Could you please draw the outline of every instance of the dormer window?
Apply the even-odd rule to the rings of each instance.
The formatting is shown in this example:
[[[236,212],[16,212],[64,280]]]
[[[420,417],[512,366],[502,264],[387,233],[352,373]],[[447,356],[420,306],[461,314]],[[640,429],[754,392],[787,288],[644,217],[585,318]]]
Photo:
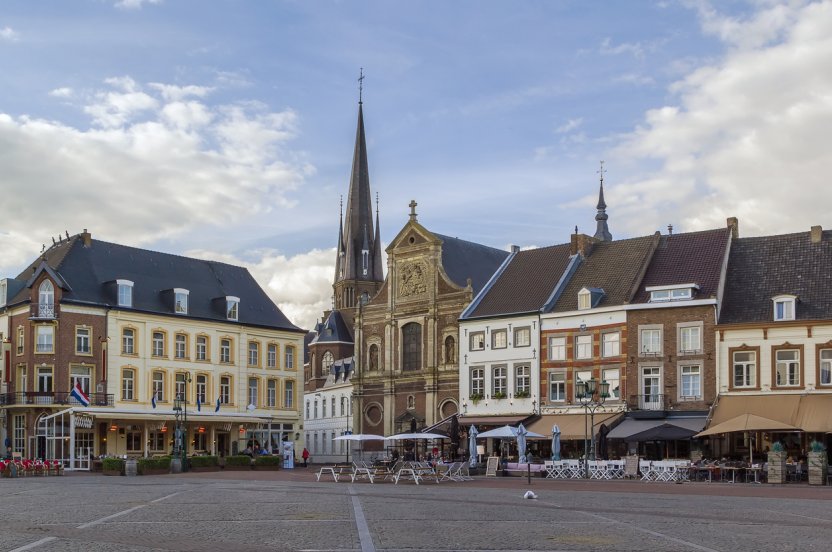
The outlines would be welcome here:
[[[797,297],[793,295],[780,295],[772,298],[773,304],[774,321],[782,321],[795,320],[796,305]]]
[[[239,320],[239,304],[240,300],[239,297],[227,296],[226,299],[226,309],[227,319],[235,321]]]
[[[578,310],[587,310],[598,306],[605,294],[604,290],[600,288],[593,288],[583,287],[578,294]]]
[[[188,304],[189,290],[180,288],[174,288],[174,309],[176,314],[188,314]]]
[[[650,293],[650,302],[662,302],[688,300],[693,299],[694,290],[698,290],[699,286],[693,282],[689,284],[663,286],[647,286],[644,290]]]
[[[116,280],[117,288],[117,300],[118,306],[127,307],[133,307],[133,282],[128,280],[118,279],[120,280]]]

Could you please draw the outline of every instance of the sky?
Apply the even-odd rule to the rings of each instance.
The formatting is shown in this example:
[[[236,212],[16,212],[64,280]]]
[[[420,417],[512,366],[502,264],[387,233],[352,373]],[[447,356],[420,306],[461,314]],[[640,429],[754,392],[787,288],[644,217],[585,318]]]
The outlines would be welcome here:
[[[359,69],[365,72],[363,99],[372,191],[379,194],[381,238],[387,244],[407,221],[409,200],[416,199],[420,222],[430,230],[500,248],[541,246],[566,242],[571,231],[594,233],[600,163],[603,159],[610,232],[618,239],[668,230],[683,232],[724,226],[727,216],[739,217],[741,236],[807,231],[812,224],[832,228],[829,131],[832,126],[832,1],[704,0],[610,2],[458,0],[280,0],[249,2],[238,0],[3,0],[0,15],[0,277],[13,277],[57,235],[89,229],[95,239],[244,265],[293,322],[308,329],[330,304],[340,197],[347,194],[356,127]]]

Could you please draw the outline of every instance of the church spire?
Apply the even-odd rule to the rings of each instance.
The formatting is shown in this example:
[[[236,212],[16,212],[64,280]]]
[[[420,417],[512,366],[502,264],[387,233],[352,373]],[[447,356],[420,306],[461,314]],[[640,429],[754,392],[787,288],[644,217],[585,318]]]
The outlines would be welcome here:
[[[597,228],[594,237],[602,241],[612,241],[612,236],[607,225],[608,216],[606,213],[606,204],[604,198],[603,182],[605,170],[603,164],[605,163],[601,160],[599,172],[597,171],[600,175],[600,183],[599,198],[597,206],[597,212],[595,219],[597,222]]]
[[[343,196],[341,196],[339,211],[338,239],[336,249],[336,259],[335,282],[339,281],[342,277],[342,273],[344,268],[344,255],[345,253],[343,239]]]
[[[380,282],[384,280],[383,273],[381,249],[379,214],[379,205],[378,192],[376,192],[376,208],[375,231],[373,246],[373,273],[372,275],[374,280]]]

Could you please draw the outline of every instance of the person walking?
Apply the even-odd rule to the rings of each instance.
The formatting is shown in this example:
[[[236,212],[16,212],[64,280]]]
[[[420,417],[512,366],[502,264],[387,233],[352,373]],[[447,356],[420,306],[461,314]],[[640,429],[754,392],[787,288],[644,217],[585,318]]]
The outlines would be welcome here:
[[[308,467],[308,459],[310,454],[308,450],[305,446],[302,452],[302,456],[304,463],[304,467]]]

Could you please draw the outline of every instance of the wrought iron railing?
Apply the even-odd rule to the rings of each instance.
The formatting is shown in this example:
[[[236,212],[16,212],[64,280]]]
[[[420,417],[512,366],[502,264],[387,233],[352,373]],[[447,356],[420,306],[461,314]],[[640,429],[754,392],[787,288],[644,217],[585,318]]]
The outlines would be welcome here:
[[[52,320],[57,318],[58,309],[54,303],[32,303],[30,311],[30,318],[35,319]]]
[[[0,394],[0,406],[25,405],[51,405],[82,406],[80,402],[69,392],[14,392],[10,393]],[[114,395],[103,393],[89,393],[90,406],[114,406]]]
[[[666,410],[666,396],[662,394],[647,394],[645,395],[640,395],[636,396],[638,408],[642,410]]]

